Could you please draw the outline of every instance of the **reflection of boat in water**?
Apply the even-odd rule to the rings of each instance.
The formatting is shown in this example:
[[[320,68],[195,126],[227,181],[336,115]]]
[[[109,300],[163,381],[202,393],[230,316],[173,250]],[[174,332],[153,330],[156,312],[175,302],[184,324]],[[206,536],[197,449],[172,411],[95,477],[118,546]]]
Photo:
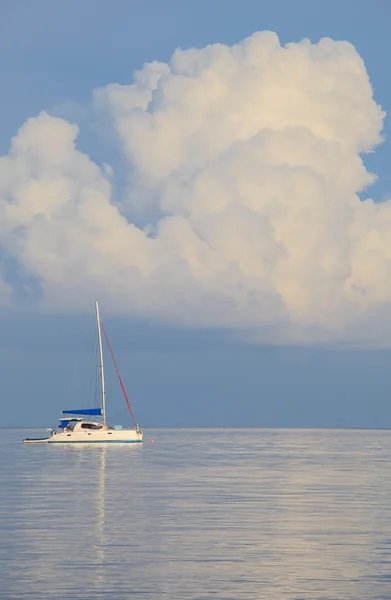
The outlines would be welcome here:
[[[99,463],[97,471],[98,479],[96,505],[96,528],[97,542],[96,546],[97,552],[96,561],[99,566],[100,567],[105,564],[105,546],[104,542],[105,536],[105,488],[106,466],[106,459],[107,445],[103,443],[100,449]],[[96,575],[96,584],[98,588],[104,583],[102,569],[98,568]]]
[[[29,443],[141,443],[143,439],[143,433],[136,422],[111,349],[104,326],[99,315],[98,301],[96,304],[97,337],[99,353],[100,388],[101,406],[97,408],[75,409],[62,410],[59,427],[50,430],[52,434],[45,438],[26,438],[22,442]],[[111,426],[107,424],[106,419],[105,385],[101,330],[104,334],[110,354],[112,358],[126,402],[134,424],[133,428],[125,428],[121,426]]]

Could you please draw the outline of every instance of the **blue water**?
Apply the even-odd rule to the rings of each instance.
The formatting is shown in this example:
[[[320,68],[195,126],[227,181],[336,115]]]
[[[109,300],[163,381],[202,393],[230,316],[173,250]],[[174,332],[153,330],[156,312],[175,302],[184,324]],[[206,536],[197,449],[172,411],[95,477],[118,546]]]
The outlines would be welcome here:
[[[42,431],[0,430],[0,445],[0,599],[177,599],[354,600],[391,599],[391,431],[376,431],[226,429],[222,430],[163,429],[146,431],[144,446],[73,446],[23,445],[19,441],[27,435],[39,435]]]

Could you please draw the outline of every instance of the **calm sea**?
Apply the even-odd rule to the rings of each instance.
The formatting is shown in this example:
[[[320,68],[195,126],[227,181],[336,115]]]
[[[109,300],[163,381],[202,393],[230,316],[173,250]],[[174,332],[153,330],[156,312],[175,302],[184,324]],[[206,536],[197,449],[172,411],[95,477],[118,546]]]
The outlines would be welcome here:
[[[308,600],[391,599],[391,431],[223,429],[147,429],[143,446],[76,446],[22,445],[21,438],[43,431],[4,430],[0,431],[1,472],[0,521],[0,598],[8,599],[169,599]]]

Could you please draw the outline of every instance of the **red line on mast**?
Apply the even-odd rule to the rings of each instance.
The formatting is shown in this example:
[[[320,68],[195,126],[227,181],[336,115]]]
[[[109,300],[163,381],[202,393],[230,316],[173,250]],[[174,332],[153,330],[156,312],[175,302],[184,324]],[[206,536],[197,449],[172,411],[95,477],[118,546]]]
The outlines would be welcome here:
[[[100,323],[103,331],[108,348],[115,367],[116,371],[121,387],[123,393],[130,413],[135,427],[137,427],[137,423],[134,416],[133,412],[131,408],[125,388],[115,360],[113,352],[110,344],[108,338],[105,328],[101,319],[100,318]]]

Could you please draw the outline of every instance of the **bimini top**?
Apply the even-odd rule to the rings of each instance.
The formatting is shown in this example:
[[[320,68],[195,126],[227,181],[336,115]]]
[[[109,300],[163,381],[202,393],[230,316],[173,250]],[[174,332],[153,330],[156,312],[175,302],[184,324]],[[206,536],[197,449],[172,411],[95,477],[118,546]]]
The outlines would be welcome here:
[[[98,416],[102,416],[102,409],[100,408],[90,408],[86,409],[82,409],[62,410],[62,414],[73,415],[85,415]]]

